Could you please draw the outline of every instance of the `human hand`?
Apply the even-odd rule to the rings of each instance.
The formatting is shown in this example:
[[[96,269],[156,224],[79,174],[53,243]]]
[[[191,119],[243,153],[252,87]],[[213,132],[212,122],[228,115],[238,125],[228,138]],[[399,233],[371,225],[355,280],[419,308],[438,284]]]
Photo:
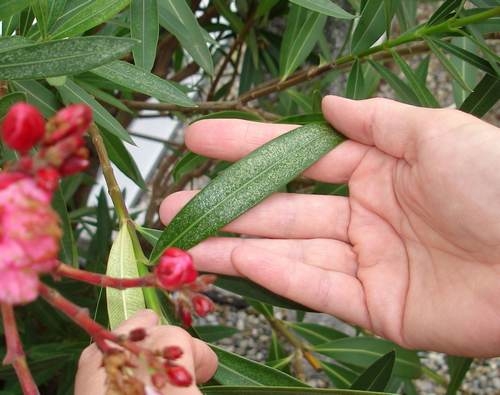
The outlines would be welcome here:
[[[491,356],[500,354],[500,130],[472,116],[455,110],[419,108],[384,99],[356,101],[330,96],[323,99],[323,111],[326,119],[338,130],[351,139],[343,143],[307,170],[304,175],[320,181],[335,183],[348,182],[350,197],[291,194],[275,194],[227,226],[227,231],[255,236],[255,238],[210,238],[191,250],[199,270],[244,276],[275,292],[319,311],[323,311],[370,330],[405,347],[441,351],[458,355]],[[186,129],[186,144],[193,151],[209,157],[235,161],[269,140],[289,130],[295,126],[215,119],[197,122]],[[160,209],[160,216],[166,224],[195,192],[179,192],[166,198]]]
[[[142,328],[146,329],[147,337],[140,343],[145,347],[151,349],[162,349],[167,346],[178,345],[183,351],[183,355],[174,362],[188,370],[198,383],[202,383],[210,379],[215,372],[217,365],[217,358],[214,352],[201,340],[193,338],[185,331],[179,327],[162,325],[158,325],[158,316],[150,310],[142,310],[118,327],[116,333],[127,334],[133,329]],[[102,367],[102,354],[93,343],[82,352],[75,381],[75,395],[104,395],[106,390],[104,369]],[[168,384],[164,387],[162,393],[172,395],[192,395],[201,394],[194,381],[189,387],[179,387]],[[146,374],[141,379],[148,385],[148,379]]]

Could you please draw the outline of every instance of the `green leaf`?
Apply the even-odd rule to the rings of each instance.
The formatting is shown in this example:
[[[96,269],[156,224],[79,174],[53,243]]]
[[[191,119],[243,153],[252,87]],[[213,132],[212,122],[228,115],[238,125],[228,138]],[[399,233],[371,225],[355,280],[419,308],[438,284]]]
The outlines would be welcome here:
[[[365,89],[365,84],[364,80],[363,71],[359,59],[356,59],[354,62],[348,77],[345,96],[352,99],[361,99],[366,98],[364,94]]]
[[[46,37],[49,24],[49,0],[31,0],[31,6],[37,22],[37,26],[43,38]]]
[[[391,29],[392,21],[394,15],[399,1],[391,0],[384,0],[384,5],[385,27],[385,32],[387,37],[389,37],[391,33]]]
[[[223,275],[218,275],[215,285],[219,287],[248,298],[258,301],[276,306],[290,309],[311,311],[311,309],[297,303],[289,300],[266,289],[255,283],[243,278]]]
[[[446,359],[448,366],[450,376],[450,380],[447,388],[446,395],[455,395],[460,388],[462,382],[473,360],[472,358],[459,357],[455,356],[447,356]]]
[[[24,47],[29,46],[33,44],[33,42],[25,37],[16,35],[17,36],[4,37],[0,37],[0,53],[10,50]]]
[[[326,326],[314,323],[297,323],[287,322],[288,326],[295,332],[305,339],[313,345],[318,345],[330,342],[330,341],[338,339],[347,337],[348,335],[333,328]]]
[[[367,337],[354,337],[352,338],[343,338],[315,346],[314,349],[317,352],[344,363],[366,368],[375,362],[378,358],[392,350],[396,350],[396,362],[394,368],[394,374],[401,377],[414,378],[419,377],[421,373],[421,366],[416,352],[404,349],[387,340]]]
[[[445,0],[441,5],[433,14],[427,22],[427,26],[431,26],[440,23],[444,21],[454,14],[457,7],[461,4],[463,0]]]
[[[386,27],[386,20],[387,16],[385,10],[385,6],[384,1],[378,0],[367,0],[363,8],[357,25],[352,35],[351,50],[352,54],[357,54],[369,48],[384,34]]]
[[[428,107],[439,107],[439,104],[435,98],[425,85],[420,84],[417,77],[413,71],[410,67],[401,56],[395,51],[391,51],[394,59],[407,79],[413,91],[417,97],[421,105]]]
[[[339,388],[350,388],[351,384],[356,378],[359,374],[357,372],[344,366],[337,363],[334,364],[323,361],[321,361],[321,365],[323,370],[335,386]]]
[[[196,105],[189,97],[172,83],[129,63],[122,61],[114,61],[110,63],[91,70],[95,74],[134,91],[141,92],[156,98],[161,101],[176,104],[185,107],[195,107]]]
[[[158,17],[158,5],[157,0],[131,0],[130,9],[130,27],[131,37],[138,40],[139,44],[134,47],[133,52],[134,62],[136,66],[140,67],[146,71],[150,71],[152,69],[156,55],[159,30]]]
[[[477,84],[479,77],[479,72],[473,65],[461,58],[454,55],[451,56],[451,61],[458,70],[468,85],[469,86],[474,86]],[[469,53],[476,51],[473,43],[465,37],[456,37],[452,39],[452,45],[456,46],[460,50]],[[454,81],[452,81],[452,85],[454,98],[456,107],[459,108],[470,92],[468,92],[463,89]],[[472,55],[476,56],[473,52]]]
[[[64,198],[60,188],[58,188],[55,192],[53,197],[52,204],[59,216],[63,233],[60,243],[61,248],[60,251],[60,257],[61,261],[74,267],[78,267],[78,254],[74,237],[73,230]]]
[[[308,386],[298,380],[282,372],[259,363],[250,360],[224,350],[211,344],[211,347],[218,357],[218,368],[214,377],[220,384],[231,386],[239,385],[254,386],[281,386],[279,385],[300,387],[303,389]]]
[[[0,79],[6,80],[33,79],[80,73],[108,62],[128,52],[134,44],[135,40],[113,37],[93,36],[52,41],[36,44],[3,52],[0,58]]]
[[[182,47],[191,55],[195,62],[201,66],[209,75],[213,75],[214,69],[211,53],[208,49],[202,29],[185,0],[163,0],[158,3],[159,7],[159,21],[160,25],[173,34],[179,41]]]
[[[271,334],[271,340],[266,361],[273,361],[282,359],[288,356],[287,355],[287,354],[280,343],[275,331],[273,330]]]
[[[171,245],[184,249],[188,249],[208,237],[274,192],[285,185],[317,160],[343,141],[343,137],[326,124],[311,124],[296,129],[272,140],[228,168],[214,179],[178,213],[163,232],[151,255],[151,262],[155,262],[164,250]]]
[[[205,395],[252,395],[256,394],[261,395],[387,395],[387,393],[377,392],[340,389],[332,389],[314,388],[273,386],[265,387],[241,386],[206,386],[201,388],[202,393]]]
[[[381,76],[391,87],[395,92],[398,98],[407,103],[416,105],[420,104],[419,100],[415,94],[409,86],[396,75],[384,66],[372,60],[368,60],[369,63]]]
[[[365,390],[380,391],[384,391],[390,379],[395,362],[396,355],[395,351],[391,351],[378,359],[363,372],[357,378],[351,385],[351,389]]]
[[[110,251],[106,273],[109,276],[121,278],[129,278],[138,277],[138,271],[132,242],[127,225],[123,223]],[[131,288],[124,290],[119,290],[108,288],[106,290],[109,325],[111,329],[115,329],[120,323],[129,318],[138,311],[145,308],[144,297],[141,288]]]
[[[51,39],[76,36],[107,21],[117,14],[129,4],[130,0],[84,0],[70,2],[69,6],[62,15],[55,20],[51,28],[49,35]]]
[[[256,114],[244,111],[232,110],[225,110],[227,111],[222,111],[210,113],[209,114],[198,117],[194,122],[205,119],[218,119],[233,118],[254,121],[262,121],[262,118],[258,117]]]
[[[485,60],[479,56],[458,46],[444,40],[434,40],[434,44],[442,48],[451,54],[461,59],[475,67],[486,72],[487,73],[495,76],[496,74],[489,62]],[[456,38],[464,41],[463,42],[469,43],[468,39],[462,38]]]
[[[180,160],[176,163],[172,173],[175,182],[179,181],[182,176],[196,169],[205,163],[210,159],[191,152],[188,152],[182,156]]]
[[[133,144],[133,141],[126,130],[123,127],[108,111],[81,87],[69,78],[64,85],[57,87],[57,89],[61,95],[65,103],[84,103],[92,107],[94,120],[97,124],[122,140]]]
[[[425,84],[427,79],[429,68],[430,60],[430,56],[425,56],[423,60],[421,61],[420,62],[415,70],[415,74],[418,80],[421,84]]]
[[[402,31],[405,32],[415,25],[416,17],[417,4],[417,0],[407,0],[403,1],[398,1],[397,3],[396,14],[398,21],[401,26]]]
[[[310,10],[324,15],[333,17],[341,19],[353,19],[354,15],[350,14],[339,6],[334,3],[330,0],[290,0],[290,2],[302,7],[306,8]]]
[[[238,330],[232,327],[225,326],[221,325],[205,325],[201,326],[195,326],[194,328],[198,334],[200,338],[206,342],[214,342],[225,338],[230,337],[239,332]]]
[[[22,11],[29,5],[31,0],[3,0],[0,9],[0,20],[4,20],[17,13]]]
[[[425,40],[429,46],[429,47],[434,54],[439,60],[442,65],[448,72],[457,83],[466,91],[470,92],[471,88],[467,84],[460,73],[446,56],[439,45],[435,41],[440,41],[431,37],[425,37]]]
[[[128,108],[123,102],[111,94],[103,90],[98,88],[95,84],[87,83],[80,79],[75,79],[75,82],[86,91],[95,98],[102,102],[109,104],[123,111],[128,113],[133,114],[133,111]]]
[[[465,100],[460,107],[461,110],[467,112],[476,116],[481,117],[487,113],[496,103],[500,98],[500,79],[499,79],[488,74],[486,74],[476,86],[473,91]]]
[[[118,168],[140,188],[144,190],[147,188],[145,181],[133,157],[126,148],[123,142],[118,137],[104,129],[102,129],[101,134],[110,159]]]
[[[11,93],[6,95],[1,98],[0,99],[0,119],[1,119],[5,116],[12,105],[18,102],[22,102],[26,101],[26,97],[25,93],[21,92],[13,92]]]
[[[38,108],[46,118],[52,116],[58,109],[61,106],[56,97],[52,92],[39,82],[32,80],[25,80],[23,81],[11,81],[9,84],[14,90],[23,92],[26,95],[28,103],[32,104]]]
[[[326,16],[306,9],[291,3],[287,22],[280,51],[280,76],[282,80],[285,79],[299,67],[304,62],[311,52],[323,31],[326,20]]]

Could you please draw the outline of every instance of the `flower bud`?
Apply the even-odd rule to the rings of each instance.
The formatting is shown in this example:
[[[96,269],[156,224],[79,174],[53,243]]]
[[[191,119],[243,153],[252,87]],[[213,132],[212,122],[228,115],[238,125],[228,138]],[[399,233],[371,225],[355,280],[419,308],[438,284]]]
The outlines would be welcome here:
[[[144,328],[136,328],[132,330],[131,330],[128,337],[130,341],[135,342],[142,341],[146,336],[146,332]]]
[[[191,302],[195,311],[198,316],[203,317],[205,316],[214,310],[214,306],[213,302],[209,298],[204,295],[200,294],[196,294],[191,298]]]
[[[164,373],[156,372],[155,373],[151,375],[151,381],[155,388],[160,389],[162,389],[167,383],[167,378]]]
[[[186,387],[192,384],[192,376],[184,367],[180,366],[172,366],[167,368],[167,376],[171,384],[182,387]]]
[[[35,178],[37,185],[47,191],[52,193],[57,188],[59,184],[60,176],[59,172],[55,169],[51,167],[44,167],[37,171]]]
[[[13,105],[5,117],[2,126],[2,138],[9,147],[24,153],[33,147],[42,137],[45,131],[45,123],[43,117],[36,107],[21,102]]]
[[[182,286],[182,285],[190,283],[196,280],[197,274],[193,264],[192,257],[186,252],[178,248],[172,247],[166,250],[160,259],[158,264],[155,268],[154,272],[160,285],[167,290],[172,291]]]
[[[163,353],[162,354],[165,359],[170,360],[175,360],[179,358],[183,355],[183,351],[182,350],[179,346],[168,346],[163,349]]]
[[[90,108],[83,104],[73,104],[62,109],[57,112],[54,117],[50,119],[47,125],[48,129],[48,132],[44,139],[44,145],[51,145],[69,135],[81,136],[89,127],[92,120],[92,112]]]
[[[192,317],[190,309],[183,303],[178,304],[178,315],[183,324],[186,328],[191,326],[192,324]]]

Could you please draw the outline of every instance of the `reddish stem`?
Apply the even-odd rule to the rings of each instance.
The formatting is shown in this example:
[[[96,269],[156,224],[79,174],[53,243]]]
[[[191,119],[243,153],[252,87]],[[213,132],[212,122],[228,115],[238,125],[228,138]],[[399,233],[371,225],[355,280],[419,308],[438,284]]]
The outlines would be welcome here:
[[[90,284],[102,287],[109,287],[119,289],[123,289],[137,287],[156,287],[156,279],[154,275],[148,275],[143,277],[133,278],[118,278],[112,277],[102,274],[85,271],[65,264],[61,262],[53,273],[55,275],[69,278]]]
[[[14,313],[13,306],[5,303],[1,303],[1,311],[3,320],[4,334],[6,339],[7,351],[6,355],[3,361],[3,365],[12,364],[17,376],[24,395],[40,395],[39,391],[29,369],[17,328]]]

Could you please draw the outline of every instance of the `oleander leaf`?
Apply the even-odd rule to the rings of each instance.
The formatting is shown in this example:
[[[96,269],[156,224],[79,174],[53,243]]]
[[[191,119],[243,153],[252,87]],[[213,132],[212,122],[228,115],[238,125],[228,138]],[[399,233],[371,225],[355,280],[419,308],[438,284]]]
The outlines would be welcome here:
[[[384,34],[386,27],[386,20],[388,17],[386,13],[385,5],[384,1],[378,0],[367,0],[364,5],[357,25],[352,35],[351,50],[353,54],[359,53],[369,48]]]
[[[18,81],[10,81],[9,85],[15,90],[22,92],[26,95],[28,103],[32,104],[38,108],[46,118],[47,118],[54,114],[58,109],[60,105],[55,95],[47,88],[39,82],[32,80],[22,80]]]
[[[23,11],[29,5],[31,0],[2,0],[2,3],[0,7],[0,20],[4,20],[19,12]]]
[[[461,357],[453,356],[446,356],[450,377],[450,381],[447,387],[446,391],[446,395],[455,395],[459,389],[466,374],[473,360],[472,358]]]
[[[131,0],[130,9],[130,27],[131,37],[140,41],[133,49],[134,64],[146,71],[151,71],[155,60],[156,54],[159,30],[158,17],[158,4],[157,0]]]
[[[26,94],[22,92],[12,92],[0,98],[0,120],[4,117],[12,105],[18,102],[21,102],[26,101]]]
[[[461,110],[467,112],[476,116],[481,117],[489,111],[496,103],[500,98],[500,79],[485,73],[484,76],[475,87],[472,92],[464,101],[460,107]]]
[[[267,386],[268,387],[247,386],[206,386],[201,388],[202,393],[205,395],[255,395],[386,395],[390,393],[382,392],[364,391],[341,389],[309,388],[299,387]]]
[[[326,124],[310,124],[293,130],[274,139],[231,166],[215,178],[177,214],[163,232],[151,254],[151,262],[154,263],[165,249],[170,246],[188,249],[215,233],[221,228],[286,184],[342,141],[343,137]]]
[[[366,370],[362,372],[350,386],[351,389],[381,391],[385,391],[391,377],[396,357],[396,352],[392,350],[382,356],[370,365]]]
[[[0,55],[0,79],[7,80],[36,79],[80,73],[106,63],[128,52],[135,43],[135,40],[124,38],[97,36],[92,36],[44,42],[5,51]]]
[[[330,0],[289,0],[290,2],[302,7],[306,8],[310,10],[324,15],[333,17],[341,19],[353,19],[355,15],[352,15]]]
[[[106,270],[106,275],[121,278],[130,278],[139,277],[134,250],[127,224],[125,222],[121,227],[111,249]],[[129,318],[138,311],[145,308],[144,296],[141,288],[130,288],[123,290],[118,290],[111,288],[106,288],[106,294],[108,315],[110,328],[115,329],[120,323]]]
[[[170,82],[155,75],[139,67],[126,62],[117,60],[94,69],[90,71],[95,74],[134,91],[141,92],[156,98],[161,101],[179,105],[185,107],[195,107],[196,105],[186,94]]]

